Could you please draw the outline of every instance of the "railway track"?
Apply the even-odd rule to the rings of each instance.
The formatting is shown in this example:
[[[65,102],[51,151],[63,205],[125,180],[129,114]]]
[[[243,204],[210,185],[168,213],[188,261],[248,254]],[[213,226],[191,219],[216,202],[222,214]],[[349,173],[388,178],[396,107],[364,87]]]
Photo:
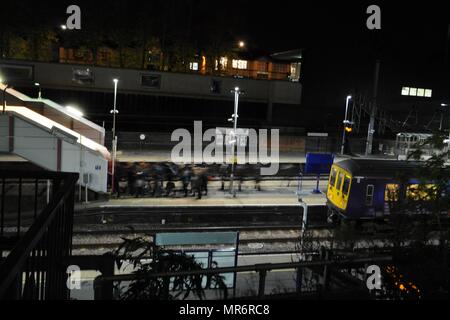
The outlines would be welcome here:
[[[166,227],[173,225],[179,227],[184,226],[195,227],[199,226],[212,227],[234,226],[232,227],[256,226],[299,225],[301,224],[303,212],[301,207],[297,205],[287,206],[256,206],[229,207],[211,206],[199,206],[147,207],[132,207],[120,206],[116,207],[112,206],[88,209],[76,212],[74,222],[76,226],[89,224],[130,225],[147,224]],[[326,218],[326,206],[311,206],[308,212],[308,218],[311,224],[325,224]]]
[[[290,226],[242,227],[230,227],[217,227],[207,228],[203,227],[193,228],[171,228],[170,231],[175,232],[210,231],[208,232],[219,231],[239,231],[239,244],[240,248],[254,244],[261,247],[268,246],[270,247],[287,245],[292,247],[299,242],[300,236],[300,227],[294,228]],[[73,250],[115,249],[123,242],[122,238],[132,237],[130,238],[142,237],[147,239],[151,243],[154,238],[154,234],[161,232],[168,232],[167,228],[154,228],[151,230],[115,230],[111,231],[105,230],[94,231],[80,230],[75,230],[73,240]],[[319,225],[317,226],[310,226],[310,230],[316,230],[318,238],[329,239],[330,235],[327,226]],[[208,248],[208,246],[188,246],[198,248]]]

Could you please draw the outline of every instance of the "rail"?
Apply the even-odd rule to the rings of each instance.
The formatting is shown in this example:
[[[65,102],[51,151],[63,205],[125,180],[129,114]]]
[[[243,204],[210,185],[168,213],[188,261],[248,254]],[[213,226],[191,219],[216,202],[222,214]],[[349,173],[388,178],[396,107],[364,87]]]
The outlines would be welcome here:
[[[337,261],[324,259],[317,261],[306,261],[290,263],[280,263],[274,264],[270,263],[245,266],[214,268],[190,271],[184,271],[165,273],[127,274],[108,276],[99,276],[94,281],[95,300],[111,300],[114,298],[113,291],[113,282],[124,282],[158,278],[167,279],[178,276],[192,276],[196,275],[205,276],[210,276],[231,273],[237,274],[241,273],[256,272],[259,280],[258,283],[257,298],[261,299],[268,298],[265,291],[267,275],[271,271],[281,271],[296,270],[297,275],[302,274],[302,269],[320,269],[321,276],[321,280],[318,287],[325,289],[329,288],[330,271],[339,269],[346,270],[353,268],[364,268],[371,264],[375,264],[388,263],[393,259],[389,256],[378,256],[380,257],[346,259]],[[363,282],[353,278],[353,283],[363,284]],[[297,288],[297,294],[301,294],[301,284]]]

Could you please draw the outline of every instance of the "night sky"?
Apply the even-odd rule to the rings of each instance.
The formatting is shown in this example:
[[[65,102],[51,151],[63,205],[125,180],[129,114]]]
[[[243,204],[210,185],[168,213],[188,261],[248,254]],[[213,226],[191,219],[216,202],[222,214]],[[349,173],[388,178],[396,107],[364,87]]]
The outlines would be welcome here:
[[[117,27],[125,28],[139,23],[140,18],[154,21],[152,28],[162,33],[161,21],[168,21],[168,32],[178,36],[188,35],[186,39],[201,47],[212,41],[232,41],[245,40],[249,49],[262,54],[300,48],[304,49],[303,79],[304,91],[303,104],[314,105],[321,98],[321,104],[328,106],[338,104],[351,90],[371,91],[375,59],[382,59],[382,79],[388,81],[391,75],[403,74],[428,80],[426,73],[431,65],[444,64],[450,18],[450,12],[443,1],[416,2],[412,1],[300,1],[288,0],[266,1],[244,0],[217,1],[211,0],[167,0],[125,1],[116,0],[112,1],[26,1],[6,2],[2,15],[10,21],[18,14],[24,23],[60,25],[66,18],[65,9],[68,4],[79,4],[82,10],[82,24],[86,26],[100,24],[94,28],[107,32]],[[382,31],[371,31],[366,28],[366,9],[371,3],[381,6]]]

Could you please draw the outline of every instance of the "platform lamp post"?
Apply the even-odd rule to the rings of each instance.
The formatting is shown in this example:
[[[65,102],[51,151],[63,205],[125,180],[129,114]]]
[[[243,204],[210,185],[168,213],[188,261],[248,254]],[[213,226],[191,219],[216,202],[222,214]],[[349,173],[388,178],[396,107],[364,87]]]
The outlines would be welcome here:
[[[42,95],[40,83],[36,82],[34,84],[37,88],[38,86],[38,99],[40,100],[42,99]]]
[[[4,84],[5,86],[5,88],[3,90],[3,108],[2,113],[5,114],[6,110],[6,93],[7,89],[11,88],[12,87],[8,84]],[[0,78],[0,83],[4,83],[2,82],[6,81],[2,78]]]
[[[114,80],[113,78],[114,86],[114,103],[113,110],[109,111],[113,114],[113,118],[112,139],[112,153],[111,184],[111,190],[113,194],[115,192],[114,188],[115,170],[116,152],[117,148],[116,124],[116,114],[118,114],[117,105],[117,88],[119,80],[116,77]]]
[[[439,130],[442,131],[443,129],[443,122],[444,118],[445,108],[449,106],[448,105],[447,103],[441,103],[442,110],[441,111],[440,125]]]
[[[230,192],[234,198],[235,196],[236,198],[236,193],[234,187],[235,165],[236,156],[237,134],[238,109],[239,107],[239,97],[242,93],[239,87],[235,87],[231,92],[234,93],[234,113],[230,119],[228,120],[233,122],[233,133],[232,131],[233,140],[229,141],[232,146],[232,164],[230,182]]]
[[[344,126],[343,131],[342,143],[341,148],[341,155],[345,154],[344,153],[344,150],[346,134],[346,126],[351,123],[350,122],[347,118],[348,116],[348,111],[349,103],[352,98],[352,96],[348,95],[346,99],[346,105],[345,118],[343,122]]]

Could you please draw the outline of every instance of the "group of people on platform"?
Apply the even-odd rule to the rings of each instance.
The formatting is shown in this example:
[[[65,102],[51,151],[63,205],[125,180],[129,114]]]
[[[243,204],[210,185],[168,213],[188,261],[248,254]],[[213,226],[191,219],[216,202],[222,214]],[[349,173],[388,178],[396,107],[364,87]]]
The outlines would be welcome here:
[[[230,180],[231,166],[227,165],[208,166],[206,165],[178,165],[171,163],[136,163],[117,163],[115,171],[114,184],[113,193],[119,198],[124,196],[145,197],[175,197],[182,196],[184,197],[193,196],[199,199],[208,195],[208,184],[209,180],[214,179],[221,180],[221,186],[220,190],[225,190],[225,181]],[[244,173],[241,166],[235,169],[237,188],[240,192],[244,178]],[[254,178],[256,183],[254,187],[260,191],[259,178]]]

